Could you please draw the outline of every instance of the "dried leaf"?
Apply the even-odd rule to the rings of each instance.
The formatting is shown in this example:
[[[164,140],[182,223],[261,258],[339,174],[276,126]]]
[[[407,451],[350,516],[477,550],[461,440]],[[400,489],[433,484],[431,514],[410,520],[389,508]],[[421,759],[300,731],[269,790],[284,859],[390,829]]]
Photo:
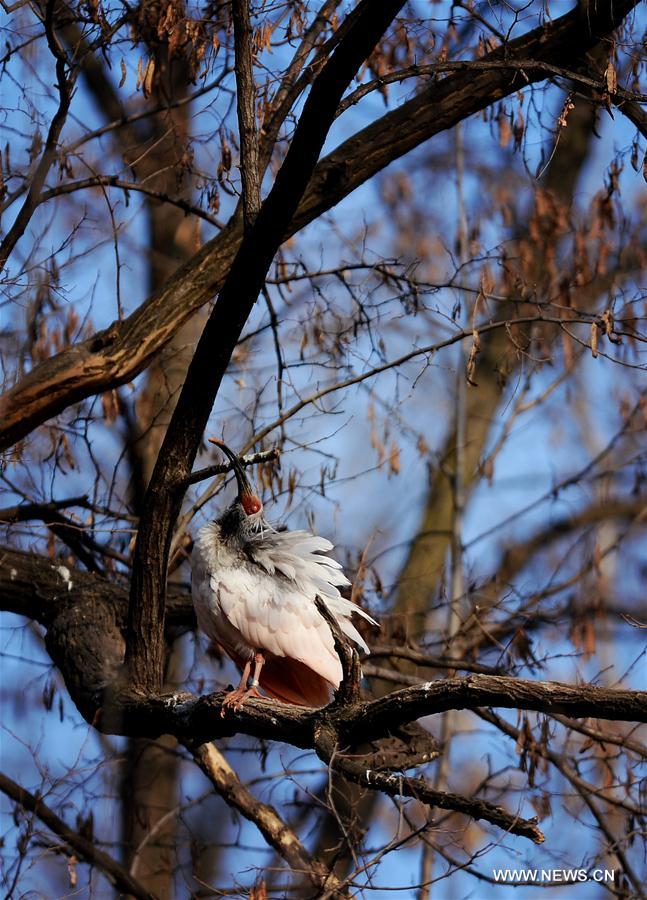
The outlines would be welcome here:
[[[521,149],[523,139],[525,132],[525,120],[523,114],[522,108],[520,104],[514,124],[512,128],[514,141],[514,149],[517,150]]]
[[[144,97],[149,98],[152,94],[154,71],[155,73],[155,63],[153,58],[151,57],[148,61],[143,75],[142,86]]]
[[[258,879],[249,891],[249,900],[267,900],[267,890],[265,881],[262,879]]]
[[[499,137],[499,145],[503,148],[507,147],[512,137],[512,129],[509,116],[505,110],[502,107],[498,115]]]
[[[617,89],[617,73],[613,63],[610,59],[605,73],[605,77],[607,89],[610,94],[614,94]]]
[[[489,267],[486,263],[482,268],[481,272],[480,283],[481,292],[485,296],[492,293],[496,285],[496,281]]]
[[[593,358],[598,358],[598,328],[597,323],[593,322],[591,326],[591,339],[590,344]]]
[[[116,420],[119,414],[120,408],[118,395],[115,389],[105,392],[101,396],[101,400],[104,419],[107,425],[112,425]]]
[[[78,883],[78,879],[77,866],[78,860],[76,856],[73,854],[68,857],[67,868],[68,872],[70,888],[75,889]]]
[[[121,73],[121,78],[118,87],[122,88],[126,80],[127,75],[127,71],[124,59],[122,58],[120,63]]]
[[[564,357],[564,363],[567,371],[571,371],[574,364],[574,359],[573,342],[571,336],[563,330],[562,335],[562,346]]]
[[[472,386],[478,386],[477,382],[475,382],[473,378],[476,366],[476,359],[480,351],[480,336],[477,330],[473,328],[473,338],[472,345],[468,359],[466,369],[466,376],[468,384]]]
[[[397,475],[400,473],[401,466],[400,465],[400,457],[399,450],[396,443],[392,441],[388,458],[390,473]]]
[[[493,484],[494,466],[494,461],[492,455],[488,455],[485,460],[483,460],[480,466],[480,470],[482,474],[485,478],[490,486]]]
[[[567,120],[570,113],[575,107],[569,95],[565,102],[559,117],[558,120],[558,125],[563,128],[567,126]]]

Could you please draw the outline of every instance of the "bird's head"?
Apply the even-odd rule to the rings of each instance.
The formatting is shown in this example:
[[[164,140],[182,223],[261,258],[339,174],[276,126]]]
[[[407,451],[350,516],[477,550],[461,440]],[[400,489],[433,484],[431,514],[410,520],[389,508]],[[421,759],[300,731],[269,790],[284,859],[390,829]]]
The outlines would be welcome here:
[[[241,526],[250,525],[261,520],[263,512],[263,505],[260,499],[253,489],[245,473],[238,456],[222,441],[211,437],[210,442],[219,447],[231,461],[238,487],[238,494],[234,506],[238,518]]]

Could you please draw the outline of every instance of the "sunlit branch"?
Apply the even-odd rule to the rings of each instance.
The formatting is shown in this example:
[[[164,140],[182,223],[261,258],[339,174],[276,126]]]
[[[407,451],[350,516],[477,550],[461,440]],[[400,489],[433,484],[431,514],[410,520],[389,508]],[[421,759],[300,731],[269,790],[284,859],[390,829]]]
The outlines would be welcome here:
[[[218,749],[210,742],[193,749],[188,747],[196,763],[213,785],[216,791],[231,808],[235,809],[256,826],[267,842],[289,865],[295,873],[305,875],[310,882],[318,888],[337,892],[340,887],[339,879],[323,864],[312,857],[297,835],[285,820],[280,817],[274,807],[258,800],[240,780],[238,776]],[[349,896],[344,892],[334,893],[341,898]]]

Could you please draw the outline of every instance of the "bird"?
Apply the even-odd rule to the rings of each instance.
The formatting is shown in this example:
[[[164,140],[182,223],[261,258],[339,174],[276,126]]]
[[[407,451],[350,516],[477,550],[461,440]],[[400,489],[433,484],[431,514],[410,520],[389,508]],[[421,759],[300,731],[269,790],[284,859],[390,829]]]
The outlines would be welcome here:
[[[247,478],[239,457],[221,440],[209,438],[230,460],[239,491],[233,502],[220,516],[197,531],[192,554],[192,596],[199,628],[235,662],[241,674],[239,685],[226,694],[220,711],[240,708],[248,696],[261,697],[259,686],[267,696],[291,704],[315,708],[325,706],[342,679],[342,666],[329,625],[317,607],[317,597],[332,615],[344,635],[368,654],[369,648],[351,621],[354,613],[374,625],[379,625],[369,614],[339,592],[350,584],[339,562],[327,554],[334,548],[332,542],[308,532],[271,525],[265,517],[263,504]]]

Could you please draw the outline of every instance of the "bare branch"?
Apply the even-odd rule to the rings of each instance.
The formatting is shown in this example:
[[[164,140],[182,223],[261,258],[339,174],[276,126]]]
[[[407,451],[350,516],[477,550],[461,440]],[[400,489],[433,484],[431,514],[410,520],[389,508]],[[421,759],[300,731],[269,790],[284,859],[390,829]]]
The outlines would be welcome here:
[[[313,85],[285,160],[255,222],[240,246],[219,297],[198,344],[164,440],[147,493],[134,558],[126,660],[131,684],[159,688],[162,676],[164,611],[167,570],[172,528],[179,513],[185,485],[218,390],[239,336],[258,296],[272,260],[307,185],[326,137],[341,95],[361,64],[402,5],[404,0],[387,0],[376,13],[369,0],[362,0],[355,23]]]
[[[551,750],[535,745],[535,751],[548,760],[575,788],[580,796],[595,818],[600,829],[609,842],[609,851],[617,856],[619,862],[636,891],[636,897],[645,898],[641,879],[634,871],[616,838],[604,822],[604,818],[595,804],[591,796],[591,786],[586,784],[568,764],[565,760]],[[484,720],[493,724],[501,731],[516,741],[520,738],[519,730],[510,725],[498,716],[486,710],[476,710],[477,715]]]
[[[94,843],[69,827],[37,796],[31,793],[0,772],[0,790],[26,810],[35,814],[48,828],[91,865],[100,869],[113,885],[117,889],[142,900],[154,900],[153,896],[114,859],[96,847]]]
[[[273,806],[260,801],[243,785],[235,772],[224,757],[211,742],[192,749],[188,748],[192,754],[196,763],[213,785],[217,793],[226,801],[229,806],[237,810],[257,827],[267,842],[290,866],[295,873],[302,874],[317,888],[338,891],[340,887],[339,880],[324,864],[313,858],[292,829],[278,814]],[[339,891],[335,896],[348,897],[347,893]]]
[[[40,194],[48,173],[56,157],[59,138],[67,117],[71,102],[74,84],[76,76],[74,72],[68,72],[68,63],[54,30],[54,16],[57,0],[48,0],[45,11],[44,23],[48,46],[56,61],[56,84],[59,96],[58,108],[51,121],[42,155],[34,172],[26,198],[14,222],[0,245],[0,272],[4,269],[8,259],[18,241],[25,231],[40,202]]]
[[[504,830],[529,839],[538,844],[544,843],[544,836],[537,826],[536,819],[526,820],[511,814],[501,807],[477,798],[467,798],[453,793],[435,790],[429,787],[423,779],[373,771],[359,758],[344,754],[337,744],[335,733],[321,727],[316,733],[316,749],[319,756],[330,766],[343,774],[345,778],[368,789],[376,790],[391,796],[412,797],[429,806],[459,812],[476,820],[485,820]]]
[[[212,465],[191,473],[187,478],[185,484],[188,486],[228,472],[232,469],[232,463],[222,463]],[[240,463],[245,467],[277,460],[280,456],[280,452],[276,447],[274,449],[240,457]]]
[[[252,28],[250,18],[249,0],[232,0],[236,65],[235,65],[237,88],[237,109],[241,150],[241,161],[240,168],[242,184],[242,195],[244,226],[245,231],[249,230],[255,220],[261,205],[261,175],[259,165],[259,153],[258,132],[256,120],[256,89],[253,70]]]
[[[219,290],[242,237],[242,230],[233,223],[197,253],[189,264],[129,317],[35,367],[20,383],[0,397],[0,450],[12,445],[36,426],[86,396],[126,383],[141,371],[187,319]],[[545,77],[538,69],[525,80],[498,69],[491,71],[456,73],[429,87],[419,95],[350,138],[318,164],[302,202],[285,231],[286,238],[308,224],[394,160],[425,141],[497,100]],[[558,64],[573,61],[620,24],[637,0],[624,0],[609,7],[590,9],[587,24],[583,28],[578,9],[507,44],[505,54]],[[503,54],[498,49],[483,60],[497,61]]]
[[[624,690],[614,690],[586,685],[570,686],[554,682],[517,679],[512,677],[473,674],[463,678],[454,678],[430,682],[401,690],[365,704],[349,725],[351,735],[368,739],[384,730],[429,714],[442,712],[448,709],[473,709],[478,706],[526,709],[561,714],[576,718],[590,716],[603,719],[647,722],[647,693]]]

